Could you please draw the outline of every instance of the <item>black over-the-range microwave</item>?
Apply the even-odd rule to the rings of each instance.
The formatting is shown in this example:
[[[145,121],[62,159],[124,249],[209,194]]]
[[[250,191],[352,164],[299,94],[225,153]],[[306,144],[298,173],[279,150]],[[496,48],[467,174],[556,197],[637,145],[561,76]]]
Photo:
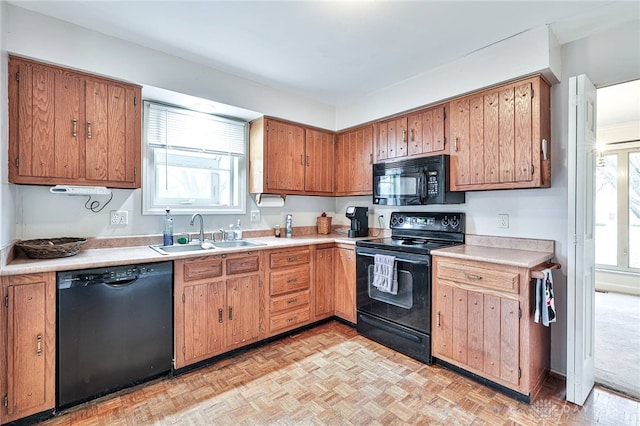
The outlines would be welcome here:
[[[395,162],[373,164],[373,204],[398,206],[403,205],[452,204],[465,203],[465,192],[453,192],[449,190],[449,155],[443,155],[434,156],[403,160]]]

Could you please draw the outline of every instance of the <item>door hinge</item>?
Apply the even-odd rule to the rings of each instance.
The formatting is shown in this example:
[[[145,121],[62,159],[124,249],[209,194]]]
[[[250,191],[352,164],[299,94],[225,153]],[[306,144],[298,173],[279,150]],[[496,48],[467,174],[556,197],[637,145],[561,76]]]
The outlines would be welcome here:
[[[8,308],[9,306],[9,298],[8,293],[6,296],[5,294],[4,302],[5,308]]]
[[[20,71],[16,72],[15,77],[16,81],[20,81],[20,72],[18,72]]]
[[[137,167],[134,167],[133,172],[134,176],[137,176]]]
[[[182,353],[185,354],[186,354],[186,348],[184,345],[182,348]]]
[[[134,96],[133,101],[134,106],[137,106],[137,96]]]
[[[18,168],[19,170],[19,157],[16,157],[15,164],[17,169]]]
[[[182,297],[182,302],[185,303],[186,297],[185,299],[185,295],[183,292]]]
[[[533,176],[535,169],[535,167],[533,163],[531,166],[531,173]]]
[[[531,97],[533,100],[534,96],[534,89],[531,85]]]
[[[443,120],[446,120],[447,116],[446,114],[446,110],[444,110],[443,113]]]
[[[7,407],[8,409],[8,395],[5,395],[4,398],[4,407]]]
[[[446,135],[443,139],[443,147],[446,147],[447,141]]]
[[[522,311],[520,307],[518,309],[518,318],[521,319],[522,317]]]
[[[518,379],[521,379],[522,375],[521,369],[519,366],[518,371]]]
[[[266,132],[269,132],[269,125],[267,124],[266,128]]]

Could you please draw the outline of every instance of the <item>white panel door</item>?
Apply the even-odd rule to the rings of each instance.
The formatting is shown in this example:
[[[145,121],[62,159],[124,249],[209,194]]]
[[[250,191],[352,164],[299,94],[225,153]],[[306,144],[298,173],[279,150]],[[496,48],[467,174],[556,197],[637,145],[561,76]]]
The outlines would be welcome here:
[[[569,79],[569,124],[568,147],[568,229],[567,314],[567,400],[579,405],[583,405],[594,385],[594,304],[595,282],[595,237],[594,226],[595,204],[596,116],[596,89],[584,74]]]

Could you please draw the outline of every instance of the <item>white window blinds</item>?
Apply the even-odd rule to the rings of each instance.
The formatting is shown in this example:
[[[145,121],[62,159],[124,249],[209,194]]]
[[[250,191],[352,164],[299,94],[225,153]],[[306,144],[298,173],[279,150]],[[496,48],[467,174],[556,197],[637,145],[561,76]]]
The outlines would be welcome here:
[[[245,155],[245,141],[246,123],[160,104],[153,103],[147,101],[145,106],[147,110],[146,122],[147,136],[147,144],[151,147],[178,148],[178,149],[216,154]]]

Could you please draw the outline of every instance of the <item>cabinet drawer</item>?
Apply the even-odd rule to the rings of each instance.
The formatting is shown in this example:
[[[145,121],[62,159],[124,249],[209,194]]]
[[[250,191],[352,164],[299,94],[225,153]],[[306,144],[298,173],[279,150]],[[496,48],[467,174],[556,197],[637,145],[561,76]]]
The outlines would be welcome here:
[[[310,267],[308,265],[299,267],[278,271],[274,271],[270,272],[270,294],[272,296],[310,288],[309,287],[310,283]]]
[[[270,321],[270,329],[272,332],[280,329],[289,328],[301,324],[308,322],[310,318],[310,310],[308,304],[307,306],[290,312],[271,316]]]
[[[226,261],[226,267],[227,275],[231,275],[252,272],[259,271],[259,255],[248,255],[244,257],[228,259]]]
[[[463,263],[451,263],[439,261],[437,275],[438,279],[452,281],[463,284],[515,293],[519,293],[519,282],[520,276],[518,271],[508,270],[508,267],[501,267],[501,265],[495,265],[495,269],[484,268]]]
[[[270,256],[270,268],[274,269],[279,268],[298,265],[309,264],[310,262],[310,251],[307,247],[303,249],[295,250],[288,250],[290,251],[271,253]]]
[[[281,312],[286,311],[291,309],[309,305],[310,298],[308,290],[282,296],[271,298],[270,303],[270,311],[272,314]]]
[[[223,266],[222,259],[218,257],[209,257],[184,262],[183,273],[183,278],[185,282],[198,280],[202,279],[219,277],[223,275]]]

